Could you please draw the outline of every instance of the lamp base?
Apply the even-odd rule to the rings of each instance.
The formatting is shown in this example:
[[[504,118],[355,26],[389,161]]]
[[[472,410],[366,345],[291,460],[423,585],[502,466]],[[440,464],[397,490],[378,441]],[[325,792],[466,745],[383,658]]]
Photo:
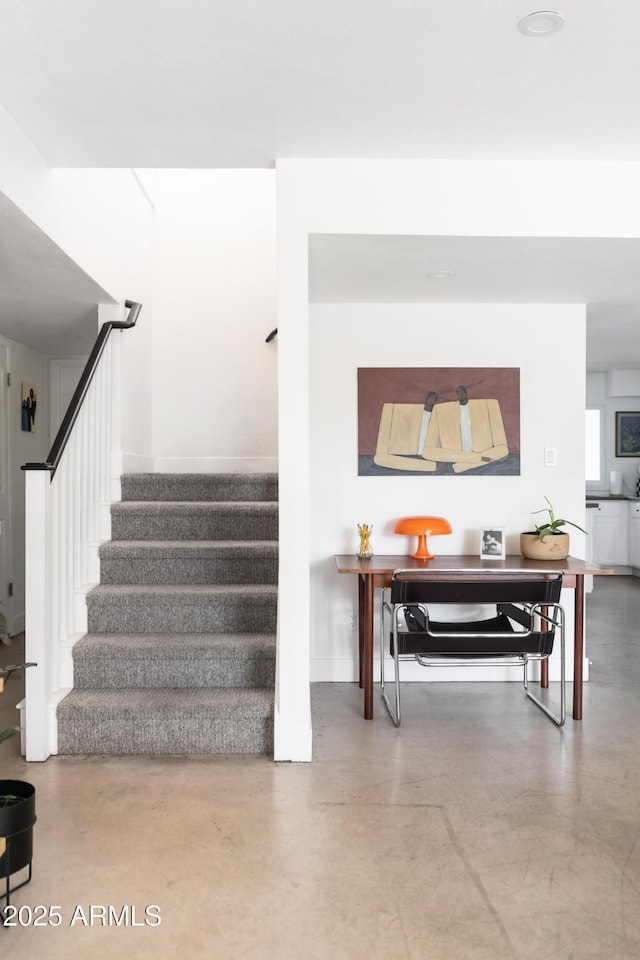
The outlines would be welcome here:
[[[418,544],[416,552],[412,554],[412,558],[422,560],[432,559],[433,555],[429,551],[427,543],[427,537],[425,533],[418,536]]]

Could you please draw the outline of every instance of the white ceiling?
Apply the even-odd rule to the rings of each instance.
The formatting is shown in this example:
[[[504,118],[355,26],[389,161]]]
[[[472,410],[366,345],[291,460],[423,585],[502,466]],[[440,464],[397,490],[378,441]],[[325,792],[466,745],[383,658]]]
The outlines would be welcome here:
[[[369,300],[385,302],[546,302],[569,303],[598,302],[605,296],[614,296],[613,303],[620,306],[640,300],[640,240],[630,240],[497,237],[330,235],[314,235],[310,241],[310,299],[315,302],[365,302]]]
[[[616,239],[453,237],[342,235],[315,235],[309,239],[309,294],[311,302],[418,302],[587,303],[587,366],[591,370],[640,365],[640,240]]]
[[[269,166],[276,157],[517,157],[640,159],[640,96],[639,67],[640,5],[637,0],[563,0],[554,6],[566,17],[565,28],[554,36],[529,38],[517,31],[518,20],[540,7],[534,0],[105,0],[4,0],[0,6],[0,101],[52,164],[63,166],[201,167]]]
[[[270,167],[277,157],[363,157],[607,159],[640,160],[640,0],[564,0],[551,6],[565,16],[565,29],[547,38],[527,38],[516,29],[519,20],[540,6],[528,0],[108,0],[2,0],[0,7],[0,101],[49,162],[61,166],[188,167]],[[640,293],[634,278],[639,252],[635,241],[593,242],[584,261],[577,256],[576,242],[555,241],[554,249],[521,241],[509,248],[494,242],[458,239],[452,247],[440,246],[439,256],[458,267],[438,298],[484,299],[492,285],[502,300],[550,300],[572,297],[589,304],[589,360],[603,363],[617,324],[627,338],[616,360],[640,363],[638,324]],[[405,276],[404,300],[423,283],[416,270],[415,245],[402,238],[386,247],[385,268],[392,286]],[[349,260],[340,261],[322,282],[334,286],[363,283],[362,271],[379,261],[382,238],[372,238],[365,257],[352,239]],[[355,276],[347,277],[341,265],[350,264]]]

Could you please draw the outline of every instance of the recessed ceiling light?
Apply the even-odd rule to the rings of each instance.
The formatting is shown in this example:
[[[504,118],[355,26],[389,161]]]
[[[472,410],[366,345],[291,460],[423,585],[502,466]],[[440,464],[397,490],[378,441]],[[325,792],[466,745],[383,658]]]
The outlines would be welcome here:
[[[450,277],[454,275],[452,271],[442,270],[438,271],[430,272],[426,274],[427,278],[434,279],[445,279]]]
[[[524,34],[528,36],[543,36],[548,35],[561,29],[564,24],[564,17],[559,13],[552,11],[537,11],[523,18],[518,24],[518,29]]]

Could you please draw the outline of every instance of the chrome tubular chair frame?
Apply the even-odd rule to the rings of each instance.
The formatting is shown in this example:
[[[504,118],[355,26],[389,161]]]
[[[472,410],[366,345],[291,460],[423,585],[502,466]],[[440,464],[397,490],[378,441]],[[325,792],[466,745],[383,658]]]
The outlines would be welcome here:
[[[565,612],[559,600],[563,577],[559,574],[544,578],[541,574],[510,576],[506,573],[491,579],[455,574],[445,580],[428,578],[413,570],[395,570],[391,586],[381,591],[380,630],[380,685],[383,702],[394,724],[401,724],[400,660],[415,661],[422,666],[523,666],[523,691],[558,726],[564,725],[566,712]],[[549,659],[556,629],[560,638],[560,711],[556,713],[529,690],[528,662]],[[428,604],[418,597],[422,591],[420,586],[410,588],[408,601],[396,587],[404,583],[423,585],[430,604],[482,602],[495,605],[498,616],[492,620],[469,623],[436,623],[430,619]],[[394,664],[395,710],[387,696],[385,678],[385,649],[388,643]],[[403,627],[400,621],[417,610],[424,621],[418,634]],[[452,642],[458,640],[461,651],[473,645],[473,652],[466,655],[452,652]],[[543,652],[534,652],[536,644],[549,633],[549,642],[541,644]],[[425,641],[425,650],[413,649],[403,653],[403,646],[419,647],[422,637]],[[455,590],[445,589],[445,599],[437,595],[446,584]],[[466,587],[471,587],[472,600],[465,600]],[[491,652],[492,642],[506,652]],[[478,643],[482,646],[488,641],[486,653],[480,652]],[[502,629],[492,630],[490,625],[502,624]],[[514,629],[513,620],[520,626]]]

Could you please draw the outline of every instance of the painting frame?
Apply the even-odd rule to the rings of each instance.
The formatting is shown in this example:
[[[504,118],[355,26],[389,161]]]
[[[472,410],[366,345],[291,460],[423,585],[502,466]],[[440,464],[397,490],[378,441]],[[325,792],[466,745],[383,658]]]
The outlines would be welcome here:
[[[36,416],[38,391],[34,384],[22,381],[21,386],[21,431],[36,434],[37,426],[37,421]]]
[[[615,415],[615,456],[621,458],[631,457],[640,458],[640,411],[617,411]]]
[[[506,556],[506,528],[503,526],[492,525],[481,528],[479,544],[481,560],[493,560],[500,559],[504,560]]]
[[[520,369],[516,367],[357,367],[357,476],[368,477],[412,476],[423,478],[441,476],[520,476]]]

